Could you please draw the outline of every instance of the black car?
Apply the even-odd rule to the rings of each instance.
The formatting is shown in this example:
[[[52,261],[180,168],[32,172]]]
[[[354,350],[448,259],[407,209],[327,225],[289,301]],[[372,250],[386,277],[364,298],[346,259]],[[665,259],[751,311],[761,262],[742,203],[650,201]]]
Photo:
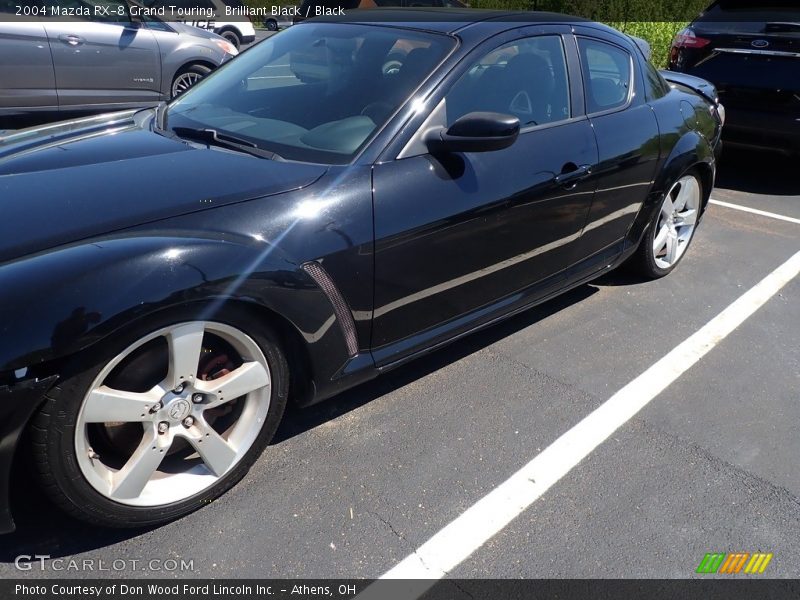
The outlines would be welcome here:
[[[0,290],[1,530],[14,527],[6,502],[13,451],[32,460],[45,492],[66,512],[98,525],[129,526],[159,523],[197,509],[235,484],[270,442],[289,399],[302,406],[325,399],[464,335],[606,273],[627,260],[647,277],[664,277],[685,256],[714,184],[721,121],[714,100],[691,90],[692,77],[671,88],[630,38],[608,27],[559,15],[463,11],[460,20],[424,20],[428,12],[389,13],[381,23],[308,21],[275,35],[222,68],[168,106],[74,121],[13,133],[0,146]],[[289,69],[294,52],[306,56],[317,51],[314,74],[301,82]]]
[[[800,153],[800,2],[796,0],[718,0],[685,29],[678,33],[672,45],[669,60],[669,69],[698,76],[715,84],[722,102],[728,110],[725,132],[725,142],[778,150],[790,153]]]

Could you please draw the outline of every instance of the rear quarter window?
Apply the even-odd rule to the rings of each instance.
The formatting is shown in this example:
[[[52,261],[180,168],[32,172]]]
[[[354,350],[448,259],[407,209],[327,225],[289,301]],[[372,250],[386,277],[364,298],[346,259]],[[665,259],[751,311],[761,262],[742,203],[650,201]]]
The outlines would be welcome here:
[[[628,52],[617,46],[591,38],[578,38],[578,43],[582,65],[584,84],[586,95],[587,110],[590,114],[619,108],[626,105],[630,96],[632,77],[632,57]]]

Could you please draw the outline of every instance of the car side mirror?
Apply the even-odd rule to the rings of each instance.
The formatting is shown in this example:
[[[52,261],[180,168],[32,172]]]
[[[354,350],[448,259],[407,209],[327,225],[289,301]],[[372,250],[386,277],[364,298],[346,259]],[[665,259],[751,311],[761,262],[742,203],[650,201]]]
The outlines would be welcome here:
[[[520,129],[519,119],[510,115],[492,112],[471,112],[457,119],[449,128],[439,127],[426,132],[423,139],[429,151],[433,154],[438,154],[458,152],[486,152],[500,150],[510,147],[517,139]]]

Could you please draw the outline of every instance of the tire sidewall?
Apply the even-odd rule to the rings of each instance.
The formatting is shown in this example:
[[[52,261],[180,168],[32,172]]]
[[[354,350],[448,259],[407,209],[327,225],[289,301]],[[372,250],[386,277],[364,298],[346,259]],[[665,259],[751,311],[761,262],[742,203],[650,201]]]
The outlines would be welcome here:
[[[191,311],[183,310],[160,314],[129,327],[91,350],[85,352],[66,368],[67,374],[48,395],[49,420],[47,424],[46,459],[50,466],[49,473],[62,497],[92,520],[110,526],[144,526],[168,521],[193,511],[209,503],[229,489],[241,479],[273,437],[283,415],[288,395],[288,367],[276,336],[270,328],[260,327],[261,331],[254,331],[252,325],[258,318],[243,311],[227,310],[207,320],[235,327],[253,339],[261,349],[269,365],[271,380],[271,393],[269,411],[260,432],[250,448],[234,468],[209,488],[184,500],[156,507],[139,507],[118,503],[103,496],[88,483],[79,466],[75,445],[76,421],[86,395],[98,375],[108,362],[143,337],[154,331],[177,323],[203,319],[197,318],[198,310]]]
[[[665,276],[672,272],[681,262],[688,252],[697,232],[697,226],[699,225],[703,208],[704,188],[702,180],[694,169],[692,169],[681,174],[669,187],[665,195],[660,199],[645,235],[642,241],[642,257],[647,274],[655,278],[660,278]],[[666,196],[680,179],[689,176],[693,177],[699,186],[700,194],[700,204],[695,228],[680,258],[672,265],[666,268],[659,267],[655,260],[653,247],[660,217],[662,207]]]
[[[175,83],[179,77],[187,73],[194,73],[201,76],[201,81],[211,73],[212,69],[204,65],[198,64],[192,64],[181,69],[175,74],[170,87],[170,95],[172,99],[179,97],[179,95],[174,93]]]

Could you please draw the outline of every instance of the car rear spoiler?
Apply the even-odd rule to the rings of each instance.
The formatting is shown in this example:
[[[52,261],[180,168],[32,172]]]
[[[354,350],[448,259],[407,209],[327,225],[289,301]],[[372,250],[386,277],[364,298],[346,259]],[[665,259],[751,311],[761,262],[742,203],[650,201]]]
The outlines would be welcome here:
[[[665,70],[659,70],[660,74],[670,83],[678,84],[690,88],[716,106],[720,104],[718,93],[716,87],[711,83],[706,80],[688,74]]]

